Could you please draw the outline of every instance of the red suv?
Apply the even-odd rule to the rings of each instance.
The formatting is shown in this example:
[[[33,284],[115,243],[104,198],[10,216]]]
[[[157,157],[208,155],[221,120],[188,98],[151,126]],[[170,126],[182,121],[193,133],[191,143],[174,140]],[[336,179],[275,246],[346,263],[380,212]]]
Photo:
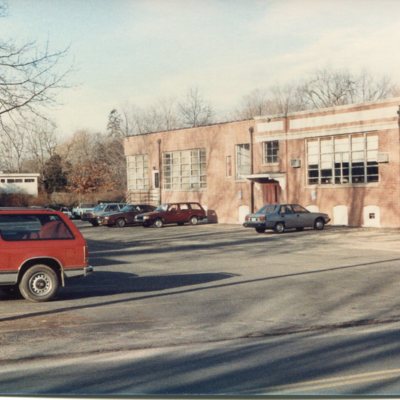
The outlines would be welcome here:
[[[12,208],[0,208],[0,286],[17,287],[24,298],[28,300],[37,302],[49,300],[54,297],[59,287],[65,285],[66,278],[81,276],[85,276],[93,270],[88,264],[88,251],[86,241],[73,222],[63,213],[48,209]]]
[[[173,203],[163,204],[157,207],[154,211],[137,215],[134,220],[138,223],[140,223],[145,227],[153,226],[160,228],[165,224],[177,223],[179,225],[183,225],[184,223],[188,223],[195,225],[201,220],[206,219],[206,212],[200,204],[196,202],[183,202],[179,203]]]

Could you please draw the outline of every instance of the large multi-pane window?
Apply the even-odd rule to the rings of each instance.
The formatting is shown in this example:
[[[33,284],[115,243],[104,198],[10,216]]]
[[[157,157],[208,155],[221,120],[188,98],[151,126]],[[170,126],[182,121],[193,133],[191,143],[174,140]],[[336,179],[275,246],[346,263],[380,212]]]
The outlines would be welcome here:
[[[379,180],[378,157],[378,135],[357,134],[352,135],[311,139],[307,141],[308,175],[308,184],[337,184],[377,182]]]
[[[193,149],[191,150],[168,152],[163,153],[163,187],[167,190],[181,190],[186,191],[203,189],[207,187],[206,176],[206,149]]]
[[[279,141],[268,141],[263,143],[264,145],[264,163],[267,164],[274,163],[278,163],[279,159],[278,157],[279,149]]]
[[[148,164],[148,154],[143,154],[141,155],[127,156],[127,182],[128,190],[145,190],[149,189]]]
[[[248,144],[240,144],[236,145],[236,179],[242,179],[246,176],[250,174],[251,170],[250,153],[250,144],[246,143]]]

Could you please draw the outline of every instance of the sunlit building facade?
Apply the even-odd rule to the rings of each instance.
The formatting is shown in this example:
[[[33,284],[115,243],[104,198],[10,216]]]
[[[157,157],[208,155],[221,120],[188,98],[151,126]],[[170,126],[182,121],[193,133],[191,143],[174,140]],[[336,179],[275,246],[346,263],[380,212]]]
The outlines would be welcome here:
[[[200,201],[209,211],[210,217],[223,223],[242,223],[246,214],[261,207],[265,203],[285,202],[302,204],[309,209],[329,213],[333,224],[372,227],[400,227],[400,149],[399,116],[400,97],[379,102],[350,105],[293,113],[288,115],[260,116],[250,120],[221,123],[207,126],[146,134],[128,137],[125,142],[125,152],[128,168],[128,201],[147,201],[153,203],[176,201]]]

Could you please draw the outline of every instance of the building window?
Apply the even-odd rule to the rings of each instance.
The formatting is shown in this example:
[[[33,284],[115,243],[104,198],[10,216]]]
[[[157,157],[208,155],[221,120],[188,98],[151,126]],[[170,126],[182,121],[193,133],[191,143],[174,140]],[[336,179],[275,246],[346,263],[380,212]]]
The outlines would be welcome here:
[[[148,163],[148,154],[142,155],[127,156],[127,184],[128,190],[149,190]]]
[[[344,136],[313,139],[307,141],[308,177],[308,184],[337,184],[378,182],[379,178],[379,172],[377,159],[378,151],[378,135],[357,134]]]
[[[168,152],[163,153],[163,188],[167,190],[184,191],[197,190],[207,188],[206,175],[206,149],[193,149],[191,150]]]
[[[243,179],[246,177],[245,176],[249,175],[251,171],[250,154],[250,144],[246,143],[248,144],[242,144],[236,145],[236,179]]]
[[[264,142],[264,162],[265,164],[278,163],[279,159],[278,157],[279,149],[279,141],[266,141],[268,142]]]
[[[26,183],[30,183],[35,182],[35,179],[29,178],[25,178],[24,181]]]

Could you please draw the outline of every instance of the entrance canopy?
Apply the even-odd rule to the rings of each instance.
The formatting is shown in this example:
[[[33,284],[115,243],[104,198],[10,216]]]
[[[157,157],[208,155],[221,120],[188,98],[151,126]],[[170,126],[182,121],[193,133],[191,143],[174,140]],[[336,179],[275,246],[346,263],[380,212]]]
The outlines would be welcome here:
[[[268,183],[274,181],[280,182],[279,183],[279,184],[282,190],[285,190],[286,186],[286,174],[282,173],[261,173],[257,174],[253,174],[245,176],[245,178],[251,181],[259,183]]]

